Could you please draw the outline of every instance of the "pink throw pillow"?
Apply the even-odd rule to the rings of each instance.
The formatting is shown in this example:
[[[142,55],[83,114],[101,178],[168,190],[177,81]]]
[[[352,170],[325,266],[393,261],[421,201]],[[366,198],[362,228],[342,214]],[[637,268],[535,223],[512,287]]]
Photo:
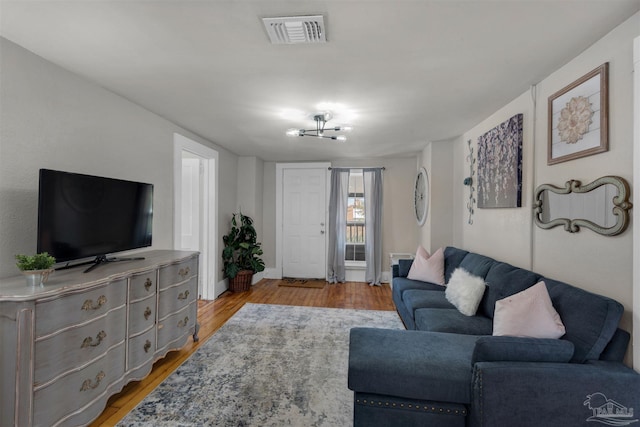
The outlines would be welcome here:
[[[563,336],[566,331],[559,315],[552,305],[545,283],[541,281],[535,285],[516,294],[497,301],[495,306],[493,326],[493,336],[510,336],[557,339]]]
[[[419,280],[445,286],[444,273],[444,254],[442,248],[439,248],[431,257],[426,250],[420,246],[417,251],[416,256],[408,273],[407,278],[414,280]]]

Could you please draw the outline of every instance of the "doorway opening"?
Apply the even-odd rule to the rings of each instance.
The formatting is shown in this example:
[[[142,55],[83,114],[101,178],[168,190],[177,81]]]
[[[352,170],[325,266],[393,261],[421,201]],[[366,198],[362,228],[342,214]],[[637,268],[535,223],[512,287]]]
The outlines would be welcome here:
[[[200,251],[198,297],[202,299],[214,299],[224,290],[217,292],[216,280],[217,264],[217,181],[217,172],[218,152],[208,147],[175,132],[174,137],[174,250]]]

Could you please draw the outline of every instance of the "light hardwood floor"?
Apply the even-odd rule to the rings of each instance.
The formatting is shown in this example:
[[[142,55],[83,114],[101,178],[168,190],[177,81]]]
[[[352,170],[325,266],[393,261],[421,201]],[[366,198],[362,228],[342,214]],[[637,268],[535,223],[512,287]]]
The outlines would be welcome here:
[[[170,353],[163,359],[156,362],[150,375],[141,381],[129,383],[121,392],[110,399],[105,410],[97,420],[92,423],[90,427],[113,426],[119,421],[179,366],[201,345],[247,302],[254,303],[340,308],[379,310],[394,310],[389,284],[378,287],[370,287],[366,283],[352,282],[332,285],[326,284],[322,289],[278,286],[284,282],[279,280],[263,279],[247,292],[241,293],[226,292],[214,301],[199,300],[198,305],[198,320],[201,327],[199,333],[200,341],[196,344],[190,339],[182,349]]]

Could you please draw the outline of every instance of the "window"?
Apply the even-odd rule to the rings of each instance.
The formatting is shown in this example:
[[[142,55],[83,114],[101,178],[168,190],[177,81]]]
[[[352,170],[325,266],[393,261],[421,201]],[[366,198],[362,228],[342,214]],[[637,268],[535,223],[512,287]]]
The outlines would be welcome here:
[[[361,169],[351,169],[349,179],[349,190],[347,210],[345,261],[365,261],[365,220],[364,193],[363,174]]]

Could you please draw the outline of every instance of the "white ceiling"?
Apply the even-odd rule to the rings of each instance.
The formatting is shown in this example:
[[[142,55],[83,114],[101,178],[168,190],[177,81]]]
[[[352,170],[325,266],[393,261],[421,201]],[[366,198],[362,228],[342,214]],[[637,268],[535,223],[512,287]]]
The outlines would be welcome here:
[[[237,154],[252,155],[271,161],[329,160],[339,158],[398,156],[418,152],[426,143],[458,136],[553,72],[640,9],[640,0],[398,0],[270,1],[220,0],[198,1],[177,0],[111,1],[0,1],[0,34],[25,48],[112,91]],[[312,45],[272,45],[268,40],[261,17],[324,14],[328,43]],[[346,143],[312,138],[290,138],[283,135],[287,128],[313,128],[310,117],[287,118],[284,112],[291,109],[311,116],[323,102],[334,104],[333,110],[355,127]],[[339,124],[339,116],[328,124]]]

